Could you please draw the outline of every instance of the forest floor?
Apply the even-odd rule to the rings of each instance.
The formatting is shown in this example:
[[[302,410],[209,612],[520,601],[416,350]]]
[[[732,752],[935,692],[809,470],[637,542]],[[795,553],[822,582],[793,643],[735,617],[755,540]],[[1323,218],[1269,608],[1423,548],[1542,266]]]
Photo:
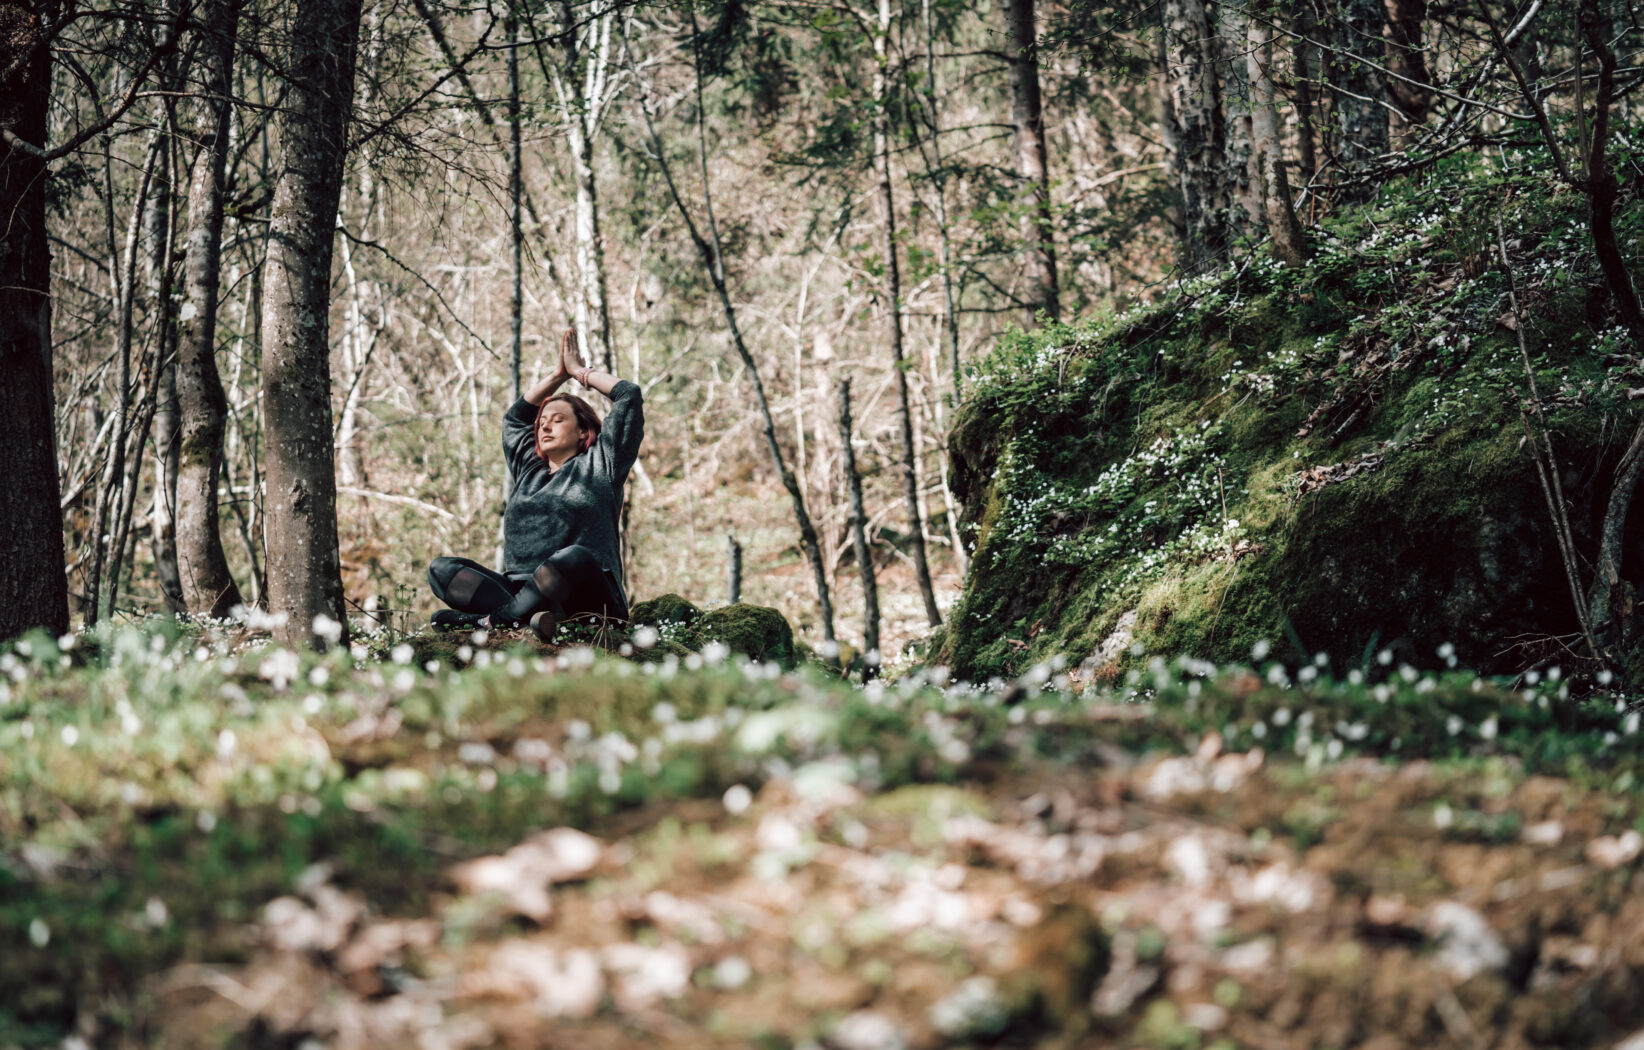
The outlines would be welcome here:
[[[197,638],[170,629],[113,635],[92,655],[37,639],[0,663],[0,927],[0,1046],[834,1047],[843,1050],[980,1045],[1067,1047],[1617,1046],[1644,1043],[1644,894],[1641,888],[1638,719],[1608,702],[1577,704],[1556,681],[1529,686],[1391,668],[1381,681],[1182,664],[1100,691],[1047,667],[990,692],[927,675],[865,687],[724,656],[625,660],[588,651],[456,646],[443,661],[405,642],[321,656],[292,654],[228,632]]]

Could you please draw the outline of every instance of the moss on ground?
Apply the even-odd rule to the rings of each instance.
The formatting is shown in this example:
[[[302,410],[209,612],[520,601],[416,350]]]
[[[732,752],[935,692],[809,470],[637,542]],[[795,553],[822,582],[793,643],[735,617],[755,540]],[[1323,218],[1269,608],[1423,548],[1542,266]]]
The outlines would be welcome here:
[[[705,612],[693,625],[693,639],[698,646],[717,641],[733,651],[755,660],[776,663],[786,669],[794,668],[797,658],[792,628],[781,614],[773,608],[742,603],[736,603]]]
[[[1524,436],[1527,384],[1501,271],[1475,230],[1498,209],[1516,246],[1528,341],[1559,461],[1577,547],[1590,563],[1617,462],[1638,414],[1622,395],[1644,377],[1616,351],[1614,330],[1590,319],[1587,290],[1598,280],[1578,199],[1530,191],[1539,177],[1462,160],[1387,191],[1367,209],[1341,216],[1320,232],[1314,262],[1288,270],[1264,256],[1177,288],[1161,303],[1123,315],[1010,335],[973,372],[949,442],[954,484],[975,551],[970,579],[928,657],[973,680],[1017,674],[1058,654],[1110,679],[1151,652],[1221,661],[1248,659],[1258,643],[1295,662],[1323,653],[1336,668],[1360,667],[1386,649],[1410,663],[1432,664],[1439,650],[1487,673],[1509,672],[1554,659],[1577,627],[1549,513]],[[1620,221],[1629,234],[1644,233],[1644,210],[1629,202]],[[1644,540],[1644,518],[1633,514],[1628,548]],[[1644,581],[1636,558],[1622,572]]]

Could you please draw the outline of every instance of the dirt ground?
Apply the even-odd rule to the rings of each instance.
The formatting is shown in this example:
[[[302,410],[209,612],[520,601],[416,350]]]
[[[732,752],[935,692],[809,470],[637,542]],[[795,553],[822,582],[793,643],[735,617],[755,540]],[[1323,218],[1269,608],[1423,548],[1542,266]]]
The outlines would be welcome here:
[[[944,1046],[1221,1048],[1644,1047],[1644,903],[1631,805],[1565,780],[1521,776],[1505,761],[1464,769],[1354,761],[1316,771],[1222,750],[1214,734],[1193,755],[1137,762],[1115,749],[1098,769],[984,774],[969,783],[866,793],[823,762],[721,800],[652,806],[595,832],[548,829],[495,856],[456,863],[428,915],[381,915],[317,866],[250,929],[249,962],[236,967],[185,967],[157,976],[147,989],[159,1021],[152,1043],[169,1047],[670,1048],[825,1046],[845,1050],[919,1050]]]

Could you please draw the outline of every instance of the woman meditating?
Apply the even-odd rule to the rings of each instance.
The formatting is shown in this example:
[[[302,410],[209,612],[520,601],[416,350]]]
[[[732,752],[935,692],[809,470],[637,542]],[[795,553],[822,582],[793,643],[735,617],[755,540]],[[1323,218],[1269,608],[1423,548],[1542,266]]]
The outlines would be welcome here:
[[[503,415],[503,449],[513,482],[504,513],[504,566],[501,574],[465,558],[439,557],[429,567],[428,578],[435,595],[452,608],[435,612],[431,621],[436,628],[510,627],[528,623],[541,641],[550,641],[562,620],[584,613],[626,621],[628,610],[618,548],[623,486],[643,440],[642,392],[636,384],[579,363],[575,331],[566,331],[554,372],[532,388]],[[572,377],[609,398],[613,404],[603,423],[583,398],[554,392]]]

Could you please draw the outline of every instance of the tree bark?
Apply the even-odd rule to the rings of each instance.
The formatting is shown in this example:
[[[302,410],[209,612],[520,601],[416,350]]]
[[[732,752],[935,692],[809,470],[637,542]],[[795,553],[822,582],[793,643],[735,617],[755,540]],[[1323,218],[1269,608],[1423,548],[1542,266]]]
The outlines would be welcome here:
[[[1425,85],[1429,77],[1422,45],[1423,28],[1428,15],[1428,0],[1384,0],[1388,26],[1387,57],[1389,70],[1407,79],[1389,78],[1388,88],[1392,103],[1401,115],[1392,119],[1392,143],[1394,148],[1401,149],[1413,144],[1417,129],[1425,122],[1432,100],[1432,92],[1409,81]]]
[[[1219,0],[1216,6],[1218,66],[1222,91],[1222,111],[1226,137],[1225,174],[1230,200],[1228,224],[1233,239],[1258,237],[1263,227],[1262,201],[1255,181],[1252,161],[1254,132],[1252,83],[1249,77],[1247,47],[1249,20],[1244,0]]]
[[[1295,84],[1294,103],[1297,119],[1298,161],[1298,180],[1303,189],[1310,189],[1318,171],[1315,143],[1314,84],[1313,44],[1308,43],[1316,25],[1305,4],[1295,19],[1294,28],[1293,63]]]
[[[889,117],[888,39],[891,23],[891,0],[879,0],[879,23],[874,42],[875,156],[882,213],[882,246],[884,253],[884,304],[898,396],[898,416],[904,496],[909,523],[908,539],[917,579],[929,624],[934,627],[942,623],[928,564],[923,521],[918,499],[917,458],[907,384],[907,366],[903,339],[902,308],[895,204],[890,160]]]
[[[1204,0],[1163,0],[1166,65],[1176,136],[1174,164],[1184,235],[1180,254],[1188,270],[1199,271],[1219,265],[1228,250],[1227,197],[1225,182],[1225,137],[1213,53],[1213,34]]]
[[[1247,55],[1248,77],[1253,94],[1251,180],[1256,188],[1266,229],[1272,241],[1275,256],[1291,267],[1306,262],[1308,250],[1303,231],[1294,210],[1279,132],[1275,87],[1271,69],[1273,53],[1271,29],[1259,19],[1249,22]]]
[[[54,435],[50,293],[50,257],[45,208],[46,163],[16,147],[0,143],[0,215],[6,216],[6,235],[0,238],[0,441],[8,451],[7,493],[0,501],[0,639],[12,638],[36,626],[60,635],[69,629],[64,541]],[[41,17],[55,12],[55,5],[29,0],[0,0],[0,130],[32,146],[45,146],[51,63]]]
[[[594,166],[593,146],[610,83],[609,72],[611,33],[614,14],[608,12],[592,17],[585,40],[578,31],[583,21],[569,0],[562,0],[562,66],[548,68],[560,111],[576,188],[575,229],[580,292],[575,303],[576,328],[591,360],[598,360],[607,371],[615,371],[597,181]]]
[[[1020,234],[1025,247],[1024,298],[1028,306],[1028,324],[1033,325],[1039,312],[1054,320],[1061,316],[1049,192],[1047,148],[1043,123],[1034,0],[1004,0],[1008,37],[1016,167],[1023,189]],[[888,2],[881,0],[881,36],[888,31]]]
[[[335,224],[343,177],[361,11],[360,0],[296,0],[290,24],[292,37],[287,103],[277,116],[282,153],[271,212],[262,333],[262,392],[266,439],[265,539],[270,613],[285,617],[275,634],[286,645],[312,644],[314,620],[322,614],[345,626],[339,553],[330,396],[329,293]]]
[[[852,442],[852,423],[850,403],[850,379],[846,377],[838,380],[839,424],[842,453],[842,468],[849,506],[849,528],[862,582],[864,607],[864,678],[868,677],[876,662],[868,654],[878,654],[880,646],[880,613],[875,570],[865,531],[866,518],[861,481],[856,464]]]
[[[243,599],[228,567],[221,540],[218,495],[228,405],[215,360],[215,350],[226,161],[229,145],[230,91],[240,0],[209,0],[199,55],[200,93],[193,115],[197,150],[192,164],[188,193],[188,233],[183,269],[183,298],[179,313],[176,382],[180,434],[176,513],[178,571],[184,606],[193,614],[222,618]]]
[[[1339,0],[1336,14],[1337,45],[1350,55],[1338,55],[1331,66],[1335,91],[1334,108],[1337,120],[1336,154],[1344,175],[1350,177],[1363,171],[1371,162],[1389,152],[1389,115],[1383,104],[1389,99],[1385,79],[1379,71],[1350,56],[1361,56],[1379,64],[1385,58],[1383,0]],[[1374,194],[1373,186],[1360,185],[1341,196],[1348,201],[1366,200]]]

